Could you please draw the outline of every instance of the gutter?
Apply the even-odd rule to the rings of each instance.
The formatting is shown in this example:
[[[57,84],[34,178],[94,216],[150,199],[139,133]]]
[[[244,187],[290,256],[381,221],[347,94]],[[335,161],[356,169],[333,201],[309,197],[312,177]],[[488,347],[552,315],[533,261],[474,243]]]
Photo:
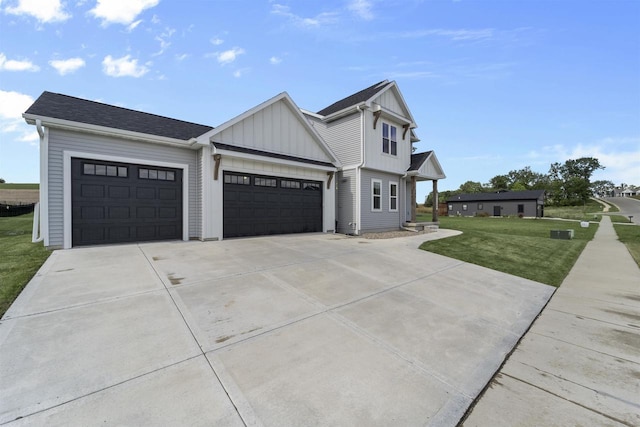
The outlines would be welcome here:
[[[46,197],[46,193],[48,190],[48,185],[43,184],[42,179],[42,169],[39,189],[39,201],[35,204],[32,231],[32,243],[38,243],[44,241],[44,236],[42,232],[43,226],[40,219],[41,215],[40,208],[41,202],[43,199],[43,193]],[[35,120],[36,129],[40,138],[40,144],[39,146],[41,151],[40,156],[40,162],[43,163],[42,159],[47,155],[46,148],[44,145],[45,132],[40,119]],[[40,168],[43,168],[42,163]]]

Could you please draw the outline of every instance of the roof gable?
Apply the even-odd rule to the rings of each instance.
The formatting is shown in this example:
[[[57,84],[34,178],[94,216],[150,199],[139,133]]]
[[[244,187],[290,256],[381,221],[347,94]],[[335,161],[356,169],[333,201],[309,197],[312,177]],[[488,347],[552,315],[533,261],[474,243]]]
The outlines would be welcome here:
[[[290,156],[327,163],[339,164],[337,157],[315,129],[303,115],[301,111],[285,91],[215,128],[210,134],[210,140],[214,145],[219,144],[231,145],[245,149],[274,154]]]
[[[434,151],[428,151],[421,153],[416,153],[411,155],[411,164],[407,171],[408,175],[414,175],[422,179],[438,180],[446,178],[444,171],[437,158]]]
[[[353,94],[346,97],[332,104],[317,112],[320,116],[327,116],[350,107],[370,100],[378,93],[387,86],[391,84],[388,80],[384,80]]]
[[[188,140],[199,136],[213,129],[212,127],[115,106],[61,94],[44,91],[40,96],[27,110],[24,114],[25,119],[29,120],[38,117],[44,117],[97,126],[181,140]]]

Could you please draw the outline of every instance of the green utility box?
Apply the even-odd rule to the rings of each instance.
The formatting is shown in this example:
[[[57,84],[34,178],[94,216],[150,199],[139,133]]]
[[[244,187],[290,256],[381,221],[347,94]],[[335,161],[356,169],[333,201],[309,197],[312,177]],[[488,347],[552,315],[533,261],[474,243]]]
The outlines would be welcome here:
[[[568,229],[566,230],[551,230],[550,233],[550,237],[553,239],[558,239],[569,240],[573,239],[574,235],[574,230],[572,229]]]

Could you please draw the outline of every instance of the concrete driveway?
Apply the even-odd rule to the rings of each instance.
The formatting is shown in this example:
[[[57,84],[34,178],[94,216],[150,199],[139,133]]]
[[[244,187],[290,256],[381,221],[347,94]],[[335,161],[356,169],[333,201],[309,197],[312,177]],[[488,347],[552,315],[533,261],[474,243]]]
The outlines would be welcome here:
[[[455,232],[441,230],[436,233],[406,238],[375,240],[320,234],[229,240],[221,242],[174,242],[55,251],[0,322],[0,423],[11,425],[369,425],[455,425],[551,296],[552,287],[418,250],[421,241],[448,236]]]

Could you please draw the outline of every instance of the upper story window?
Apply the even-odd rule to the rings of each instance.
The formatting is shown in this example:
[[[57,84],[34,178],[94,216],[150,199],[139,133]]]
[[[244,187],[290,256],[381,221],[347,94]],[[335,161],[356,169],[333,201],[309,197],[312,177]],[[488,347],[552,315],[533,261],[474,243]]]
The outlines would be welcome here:
[[[397,155],[397,127],[393,126],[383,122],[382,131],[382,149],[383,153],[394,155]]]

